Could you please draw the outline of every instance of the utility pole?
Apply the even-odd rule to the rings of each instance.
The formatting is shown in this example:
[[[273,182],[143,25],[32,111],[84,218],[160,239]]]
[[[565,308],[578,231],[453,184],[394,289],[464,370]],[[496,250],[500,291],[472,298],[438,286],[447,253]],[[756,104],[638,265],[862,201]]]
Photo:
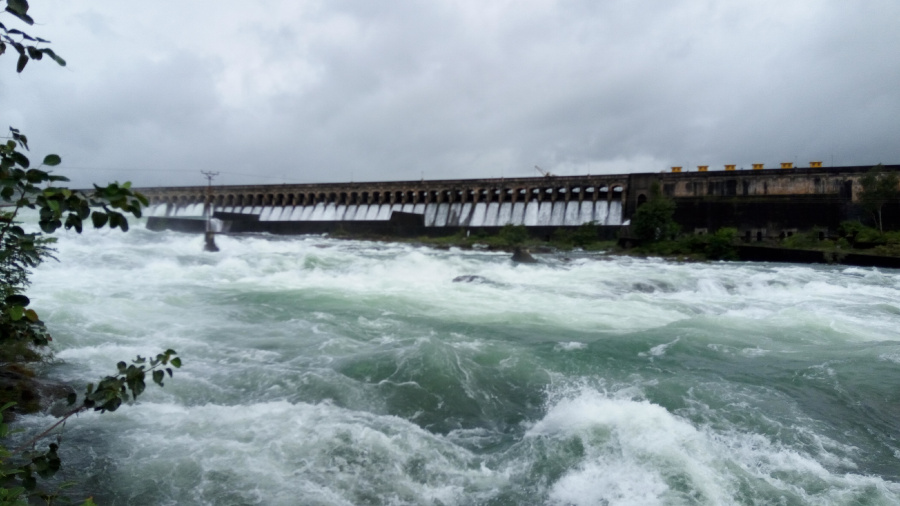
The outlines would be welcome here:
[[[211,188],[213,179],[219,174],[219,172],[205,171],[200,171],[208,180],[208,184],[204,206],[204,214],[207,219],[207,223],[206,230],[207,232],[211,231],[210,223],[212,212],[211,200],[212,194]]]
[[[206,217],[205,238],[205,244],[204,249],[207,251],[215,252],[219,250],[214,241],[214,232],[211,225],[212,209],[212,192],[211,188],[213,178],[220,174],[219,172],[205,171],[200,171],[208,180],[208,184],[205,201],[204,209],[204,213]]]

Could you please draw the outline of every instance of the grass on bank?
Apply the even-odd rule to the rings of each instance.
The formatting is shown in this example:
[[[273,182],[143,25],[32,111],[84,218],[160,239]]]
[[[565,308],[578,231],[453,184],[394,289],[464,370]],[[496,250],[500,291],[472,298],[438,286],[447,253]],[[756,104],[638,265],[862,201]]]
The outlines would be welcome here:
[[[519,225],[504,225],[497,234],[491,234],[481,229],[477,229],[467,232],[464,228],[452,235],[440,237],[432,237],[422,236],[411,241],[435,247],[457,247],[465,249],[474,247],[478,245],[494,250],[512,250],[519,247],[537,251],[548,248],[567,251],[577,248],[587,251],[608,251],[616,248],[616,240],[599,240],[598,227],[593,223],[587,223],[574,230],[564,229],[557,229],[548,241],[530,236],[526,227]]]
[[[557,229],[549,240],[530,236],[526,227],[518,225],[505,225],[494,235],[480,229],[468,230],[461,229],[452,235],[437,237],[424,236],[405,239],[394,237],[363,237],[367,239],[409,242],[440,248],[457,247],[463,249],[481,247],[491,250],[511,251],[517,247],[526,248],[534,252],[582,250],[641,256],[655,256],[692,261],[717,260],[738,260],[737,245],[746,244],[778,248],[842,252],[855,252],[875,255],[900,257],[900,231],[882,232],[855,221],[846,221],[833,233],[821,227],[796,233],[781,239],[772,238],[759,242],[746,242],[741,238],[737,229],[729,227],[722,228],[711,234],[698,235],[690,234],[675,234],[659,240],[643,241],[628,249],[622,247],[617,240],[601,240],[596,225],[592,223],[585,224],[576,229]],[[361,237],[348,234],[336,233],[334,237]]]
[[[841,223],[835,234],[829,234],[827,230],[815,228],[811,230],[797,233],[780,241],[779,245],[785,248],[830,251],[856,252],[882,256],[900,257],[900,231],[890,231],[882,232],[875,228],[864,225],[856,221],[846,221]]]

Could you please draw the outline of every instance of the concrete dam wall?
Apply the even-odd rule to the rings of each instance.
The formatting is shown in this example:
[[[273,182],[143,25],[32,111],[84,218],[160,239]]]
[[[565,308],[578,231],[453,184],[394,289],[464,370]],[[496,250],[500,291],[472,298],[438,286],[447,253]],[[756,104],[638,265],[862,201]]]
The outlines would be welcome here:
[[[677,204],[676,219],[686,231],[731,226],[755,237],[775,236],[787,229],[822,228],[835,229],[842,220],[865,218],[859,209],[860,179],[871,167],[867,166],[737,170],[698,171],[492,179],[269,185],[164,187],[138,189],[151,201],[149,227],[194,229],[208,205],[223,231],[256,231],[286,234],[320,233],[338,230],[407,235],[419,234],[440,235],[451,234],[461,229],[494,229],[509,224],[526,226],[533,235],[548,235],[558,227],[575,227],[592,222],[602,227],[602,237],[614,237],[618,228],[627,224],[634,211],[649,198],[654,183]],[[900,171],[900,165],[885,165],[885,170]]]
[[[226,232],[255,231],[287,234],[331,232],[335,230],[406,235],[447,235],[462,229],[495,229],[509,224],[526,226],[537,236],[561,227],[575,227],[592,222],[609,232],[600,235],[612,237],[623,222],[623,211],[627,194],[627,176],[583,176],[563,178],[537,178],[291,185],[198,187],[140,189],[151,201],[149,212],[151,228],[174,228],[193,231],[199,224],[185,221],[203,216],[208,202],[217,226]]]

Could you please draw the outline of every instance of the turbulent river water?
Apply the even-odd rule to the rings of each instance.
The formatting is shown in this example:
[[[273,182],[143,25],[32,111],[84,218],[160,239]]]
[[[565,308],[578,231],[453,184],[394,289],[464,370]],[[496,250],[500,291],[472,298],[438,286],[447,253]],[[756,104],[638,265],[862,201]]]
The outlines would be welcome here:
[[[148,232],[137,223],[131,232],[61,233],[57,257],[38,268],[29,295],[53,333],[56,363],[47,373],[80,387],[114,371],[117,361],[174,348],[186,363],[162,389],[151,385],[137,403],[113,413],[82,415],[68,423],[63,435],[64,478],[79,482],[76,493],[92,493],[99,504],[462,505],[899,504],[900,493],[900,272],[874,269],[747,263],[686,263],[597,255],[547,256],[538,265],[513,265],[507,253],[431,249],[409,245],[335,240],[321,237],[218,237],[219,253],[204,253],[200,236]],[[47,426],[53,418],[35,415],[24,419],[26,427]]]

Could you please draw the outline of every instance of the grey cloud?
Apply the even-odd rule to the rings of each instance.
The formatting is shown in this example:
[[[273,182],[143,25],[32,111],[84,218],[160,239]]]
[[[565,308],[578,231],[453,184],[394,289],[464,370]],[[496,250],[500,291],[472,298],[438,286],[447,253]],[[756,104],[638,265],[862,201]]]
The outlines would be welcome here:
[[[197,184],[200,170],[221,170],[223,183],[478,177],[533,175],[535,163],[554,172],[662,170],[671,165],[720,164],[820,160],[842,164],[895,163],[900,157],[898,130],[900,62],[893,54],[900,37],[890,25],[900,15],[900,5],[888,0],[860,3],[780,1],[695,2],[691,1],[587,2],[561,0],[486,4],[479,2],[289,2],[247,6],[229,1],[218,2],[216,12],[186,7],[181,20],[168,17],[172,2],[145,3],[135,19],[112,4],[93,11],[86,2],[71,1],[74,28],[46,26],[78,34],[69,55],[72,70],[29,75],[0,88],[0,102],[11,118],[27,118],[30,136],[69,154],[65,161],[99,171],[72,171],[90,177],[132,179],[139,184]]]

